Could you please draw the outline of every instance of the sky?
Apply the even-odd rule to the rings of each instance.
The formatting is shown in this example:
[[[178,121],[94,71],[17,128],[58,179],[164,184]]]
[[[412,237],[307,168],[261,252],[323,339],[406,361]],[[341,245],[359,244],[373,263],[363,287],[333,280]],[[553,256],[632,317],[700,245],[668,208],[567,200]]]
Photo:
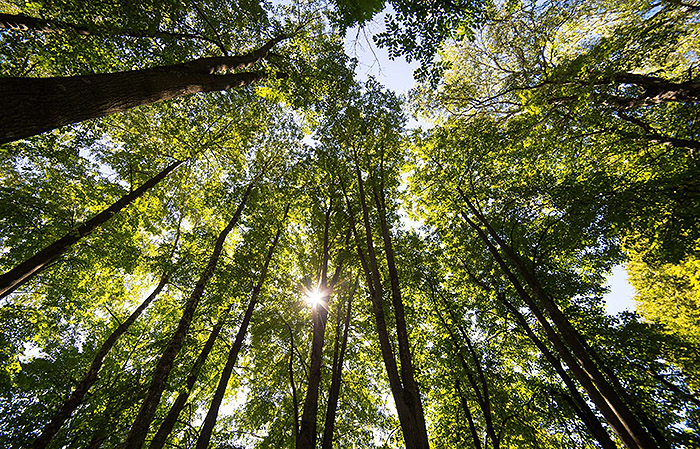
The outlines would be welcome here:
[[[402,58],[390,61],[387,51],[376,46],[372,40],[372,35],[384,31],[383,20],[383,13],[362,29],[354,28],[348,31],[345,41],[345,49],[347,54],[358,59],[358,65],[356,69],[356,80],[365,81],[371,76],[388,88],[400,94],[407,94],[415,83],[412,73],[418,66],[416,62],[409,64]],[[604,297],[606,313],[613,315],[626,310],[632,312],[635,308],[634,298],[635,291],[629,282],[624,266],[621,264],[613,268],[612,272],[607,278],[609,291]],[[411,126],[418,126],[419,122],[412,118],[407,125]]]

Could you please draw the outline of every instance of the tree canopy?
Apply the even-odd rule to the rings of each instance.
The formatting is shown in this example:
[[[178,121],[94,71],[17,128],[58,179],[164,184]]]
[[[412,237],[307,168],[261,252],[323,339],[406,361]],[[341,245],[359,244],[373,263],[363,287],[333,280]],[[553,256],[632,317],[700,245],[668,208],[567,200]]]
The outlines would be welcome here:
[[[699,4],[679,0],[455,1],[383,0],[283,2],[150,0],[142,3],[8,0],[0,4],[0,443],[7,448],[457,448],[571,448],[688,449],[700,446],[700,149]],[[385,25],[372,39],[392,57],[418,62],[415,87],[406,96],[354,73],[357,61],[343,51],[352,27],[365,27],[374,19]],[[612,315],[605,311],[606,277],[623,263],[636,291],[637,309]],[[409,117],[421,118],[428,126],[411,129]]]

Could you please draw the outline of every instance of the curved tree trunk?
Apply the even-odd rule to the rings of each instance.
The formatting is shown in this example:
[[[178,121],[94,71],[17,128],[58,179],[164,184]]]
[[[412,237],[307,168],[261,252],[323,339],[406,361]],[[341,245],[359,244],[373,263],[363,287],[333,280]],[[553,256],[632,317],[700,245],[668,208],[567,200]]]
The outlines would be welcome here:
[[[126,207],[156,185],[184,162],[184,160],[173,163],[151,178],[135,190],[124,196],[109,207],[92,218],[76,227],[66,235],[9,271],[0,276],[0,299],[4,298],[32,277],[43,270],[65,252],[66,250],[99,227],[120,211]]]
[[[140,449],[144,442],[166,384],[175,359],[183,345],[195,312],[206,286],[213,275],[226,238],[238,221],[254,184],[251,182],[246,189],[239,204],[237,209],[228,223],[218,236],[206,267],[202,273],[185,305],[184,309],[176,330],[161,356],[153,373],[146,398],[142,404],[137,416],[134,421],[123,447],[127,449]]]
[[[130,327],[147,307],[160,293],[168,281],[168,274],[163,274],[159,283],[153,291],[131,314],[127,319],[116,328],[102,344],[94,356],[92,362],[88,371],[75,388],[69,397],[61,406],[44,428],[32,447],[35,449],[42,449],[48,446],[52,439],[75,410],[82,402],[89,389],[97,381],[99,371],[102,366],[104,359],[116,342]]]
[[[272,40],[256,50],[240,56],[203,58],[180,64],[130,71],[69,77],[31,78],[12,77],[0,78],[0,100],[4,106],[0,110],[0,144],[34,135],[66,125],[104,116],[139,106],[200,92],[219,91],[247,85],[264,78],[265,74],[261,72],[247,72],[231,74],[215,74],[223,70],[233,70],[248,66],[266,57],[271,48],[287,36],[282,36]]]

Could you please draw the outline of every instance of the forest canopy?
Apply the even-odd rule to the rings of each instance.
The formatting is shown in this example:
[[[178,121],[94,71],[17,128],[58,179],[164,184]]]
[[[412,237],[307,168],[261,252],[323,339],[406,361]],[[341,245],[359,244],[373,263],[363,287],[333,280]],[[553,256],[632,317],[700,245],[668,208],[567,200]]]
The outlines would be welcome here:
[[[462,0],[206,1],[2,0],[0,12],[0,446],[10,448],[325,448],[566,448],[691,449],[700,447],[700,74],[700,5],[693,0],[502,1]],[[404,96],[372,78],[360,80],[345,44],[374,21],[384,26],[370,38],[392,57],[417,64],[415,87]],[[637,311],[605,312],[610,270],[623,264],[636,291]],[[430,125],[412,129],[413,118]]]

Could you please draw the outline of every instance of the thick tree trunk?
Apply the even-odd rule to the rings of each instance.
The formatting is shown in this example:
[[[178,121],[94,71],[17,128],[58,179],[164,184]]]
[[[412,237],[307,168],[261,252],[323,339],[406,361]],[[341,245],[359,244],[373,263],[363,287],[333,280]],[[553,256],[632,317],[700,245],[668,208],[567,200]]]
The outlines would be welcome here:
[[[168,274],[163,274],[159,283],[153,291],[131,314],[127,319],[116,328],[102,344],[94,356],[90,367],[85,375],[75,388],[69,397],[61,406],[44,428],[32,447],[35,449],[42,449],[48,446],[52,439],[75,410],[80,405],[91,386],[95,383],[98,378],[98,373],[102,366],[104,359],[117,341],[130,327],[147,307],[160,293],[168,281]]]
[[[522,298],[538,319],[548,337],[589,395],[618,435],[630,449],[658,449],[657,445],[641,423],[634,415],[624,400],[613,388],[592,360],[581,342],[582,338],[552,300],[544,292],[541,286],[513,250],[503,242],[481,213],[477,210],[460,189],[459,193],[471,211],[485,227],[490,235],[516,267],[557,328],[561,337],[550,326],[547,320],[539,311],[539,307],[522,286],[501,256],[498,250],[481,228],[464,213],[463,217],[477,233]]]
[[[228,235],[237,223],[245,206],[246,202],[254,184],[251,182],[246,189],[238,206],[230,221],[218,236],[206,267],[200,276],[185,306],[176,330],[160,358],[154,371],[147,395],[131,428],[123,447],[127,449],[141,449],[156,411],[157,407],[167,383],[167,379],[173,366],[174,361],[183,345],[196,310],[207,284],[213,275],[225,241]]]
[[[228,384],[237,360],[237,357],[241,349],[256,305],[263,286],[274,251],[281,235],[283,226],[280,226],[268,250],[264,264],[260,273],[260,277],[251,294],[250,300],[232,346],[230,350],[216,390],[212,399],[209,409],[205,418],[196,443],[196,449],[207,449],[209,445],[210,439],[217,420],[219,409],[223,400]],[[283,222],[285,222],[289,206],[286,207]]]
[[[266,57],[271,48],[285,36],[272,40],[257,50],[241,56],[203,58],[180,64],[123,72],[65,77],[41,78],[22,78],[12,77],[0,78],[0,98],[4,107],[0,109],[0,144],[38,134],[62,126],[108,115],[138,106],[166,100],[193,93],[225,90],[250,84],[266,77],[262,72],[247,72],[232,74],[215,74],[222,70],[232,70],[248,66]]]
[[[642,106],[670,102],[700,102],[700,83],[692,81],[680,82],[674,82],[658,77],[640,74],[626,73],[618,73],[611,76],[609,81],[621,84],[628,84],[638,86],[644,88],[644,93],[641,97],[632,99],[613,97],[620,106]]]
[[[139,198],[165,178],[169,174],[185,161],[179,161],[170,165],[135,190],[124,196],[112,205],[89,220],[79,225],[63,237],[9,271],[0,276],[0,299],[4,298],[32,277],[43,270],[60,256],[69,248],[103,224],[113,216]]]
[[[347,346],[350,325],[352,304],[353,299],[357,286],[357,280],[348,299],[347,310],[345,318],[342,337],[342,342],[339,349],[340,331],[340,314],[338,314],[336,342],[335,342],[331,384],[329,392],[322,442],[322,449],[332,449],[332,443],[333,435],[342,379],[342,371],[344,358]]]
[[[149,449],[162,449],[164,446],[178,419],[180,414],[186,405],[190,395],[193,390],[200,373],[223,327],[231,307],[229,306],[222,314],[209,336],[191,369],[185,383],[184,389],[179,393],[171,407],[166,417],[160,426],[150,444]]]

